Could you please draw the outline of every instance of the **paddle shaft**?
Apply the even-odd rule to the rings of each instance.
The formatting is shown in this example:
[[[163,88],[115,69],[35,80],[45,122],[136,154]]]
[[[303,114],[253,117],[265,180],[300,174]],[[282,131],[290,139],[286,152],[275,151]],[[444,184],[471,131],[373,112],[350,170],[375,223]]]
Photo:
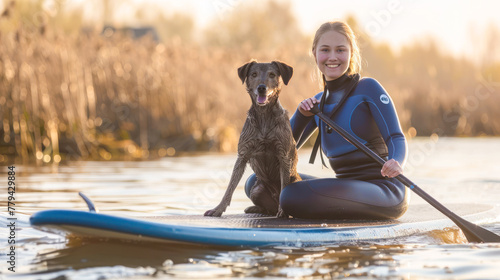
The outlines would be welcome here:
[[[401,182],[434,207],[453,221],[464,233],[469,242],[500,242],[500,236],[479,226],[469,222],[460,217],[440,203],[410,180],[404,175],[400,174],[395,178]],[[366,146],[356,138],[351,135],[345,130],[320,111],[317,104],[309,111],[317,116],[324,122],[338,133],[349,142],[362,151],[368,156],[376,161],[382,166],[387,162]],[[322,137],[319,134],[318,137]]]

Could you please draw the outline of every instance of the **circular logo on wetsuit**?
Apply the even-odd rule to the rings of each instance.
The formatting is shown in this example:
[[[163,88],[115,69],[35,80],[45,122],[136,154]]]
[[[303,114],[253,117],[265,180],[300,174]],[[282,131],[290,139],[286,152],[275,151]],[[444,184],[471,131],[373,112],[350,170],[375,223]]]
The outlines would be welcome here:
[[[384,104],[389,104],[390,100],[388,96],[386,94],[382,94],[380,97],[380,101]]]

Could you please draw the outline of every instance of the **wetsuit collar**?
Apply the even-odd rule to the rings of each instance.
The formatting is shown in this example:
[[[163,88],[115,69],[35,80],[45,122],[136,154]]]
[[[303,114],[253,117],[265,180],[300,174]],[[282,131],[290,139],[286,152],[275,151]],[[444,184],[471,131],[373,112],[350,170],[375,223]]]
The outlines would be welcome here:
[[[334,80],[330,81],[326,81],[327,85],[327,90],[328,88],[329,92],[334,92],[348,85],[351,79],[350,78],[347,74],[345,74],[340,77]]]

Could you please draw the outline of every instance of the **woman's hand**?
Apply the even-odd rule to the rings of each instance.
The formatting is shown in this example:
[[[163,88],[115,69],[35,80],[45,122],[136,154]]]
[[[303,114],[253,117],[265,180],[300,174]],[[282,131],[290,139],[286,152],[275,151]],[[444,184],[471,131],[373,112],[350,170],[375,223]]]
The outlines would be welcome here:
[[[382,176],[386,177],[393,178],[401,174],[402,174],[403,170],[400,164],[396,160],[392,159],[390,159],[384,164],[381,170],[381,172]]]
[[[315,97],[311,97],[304,100],[299,104],[299,112],[303,115],[307,117],[314,115],[314,114],[309,111],[315,104],[319,103],[319,102]]]

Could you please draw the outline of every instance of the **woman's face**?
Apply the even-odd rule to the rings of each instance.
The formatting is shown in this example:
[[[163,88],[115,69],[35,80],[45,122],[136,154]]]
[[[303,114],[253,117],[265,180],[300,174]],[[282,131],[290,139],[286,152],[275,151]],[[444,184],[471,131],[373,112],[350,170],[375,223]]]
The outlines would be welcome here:
[[[318,41],[314,54],[319,70],[324,74],[327,81],[335,80],[344,74],[349,67],[351,55],[351,49],[350,44],[346,36],[336,31],[328,31],[323,34]]]

